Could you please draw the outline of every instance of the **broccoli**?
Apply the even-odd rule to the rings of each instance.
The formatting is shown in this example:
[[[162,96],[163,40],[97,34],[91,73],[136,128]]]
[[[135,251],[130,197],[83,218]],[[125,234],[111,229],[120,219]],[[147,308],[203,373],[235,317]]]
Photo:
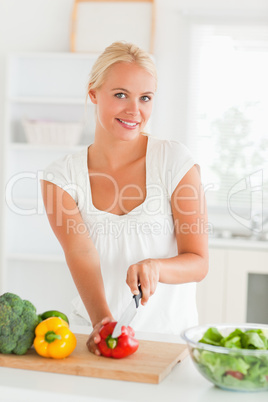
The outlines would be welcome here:
[[[18,295],[11,293],[4,293],[0,298],[0,353],[8,354],[13,353],[18,355],[22,355],[26,353],[28,349],[32,346],[35,334],[35,329],[40,321],[39,317],[36,313],[36,309],[32,303],[26,300],[22,300]]]

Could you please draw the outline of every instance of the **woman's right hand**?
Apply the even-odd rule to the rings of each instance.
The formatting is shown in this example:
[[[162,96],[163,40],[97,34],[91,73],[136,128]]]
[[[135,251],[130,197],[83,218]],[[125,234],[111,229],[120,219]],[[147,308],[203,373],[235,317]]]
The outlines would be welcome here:
[[[101,354],[98,348],[98,343],[100,342],[101,338],[99,334],[99,332],[103,325],[108,324],[106,323],[114,321],[113,319],[109,317],[105,317],[98,323],[94,326],[93,330],[90,335],[86,343],[88,348],[90,352],[98,356],[102,355]]]

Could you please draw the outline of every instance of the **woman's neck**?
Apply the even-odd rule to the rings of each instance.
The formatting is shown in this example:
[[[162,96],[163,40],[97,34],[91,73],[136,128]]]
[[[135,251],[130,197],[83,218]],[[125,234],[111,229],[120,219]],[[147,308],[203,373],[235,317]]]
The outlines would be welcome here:
[[[89,168],[92,169],[102,170],[105,169],[113,170],[117,170],[123,167],[132,163],[146,155],[147,143],[147,135],[140,134],[135,138],[128,141],[116,140],[112,138],[106,139],[108,138],[103,139],[101,136],[95,135],[95,139],[93,144],[89,148]]]

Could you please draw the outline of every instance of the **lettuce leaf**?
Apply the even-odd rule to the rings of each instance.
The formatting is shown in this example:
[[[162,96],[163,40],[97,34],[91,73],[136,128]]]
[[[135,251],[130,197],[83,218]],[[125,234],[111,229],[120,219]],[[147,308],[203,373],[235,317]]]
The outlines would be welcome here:
[[[204,334],[202,338],[198,342],[217,346],[221,346],[230,348],[247,349],[255,349],[264,350],[268,349],[268,339],[263,332],[259,329],[248,330],[244,332],[240,329],[236,329],[226,337],[223,337],[221,333],[214,327],[210,327]]]
[[[255,332],[248,330],[243,334],[242,339],[242,345],[244,349],[255,349],[266,350],[268,341],[266,337],[261,333],[263,332]]]
[[[217,329],[217,328],[212,327],[208,329],[203,336],[204,337],[200,340],[198,341],[207,344],[215,345],[216,346],[220,346],[221,342],[221,341],[223,338],[223,337]]]

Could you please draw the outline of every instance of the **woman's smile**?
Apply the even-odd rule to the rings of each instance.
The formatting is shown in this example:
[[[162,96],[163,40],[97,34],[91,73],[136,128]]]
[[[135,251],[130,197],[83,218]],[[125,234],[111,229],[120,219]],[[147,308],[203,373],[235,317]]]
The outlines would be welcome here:
[[[131,130],[136,129],[139,125],[140,123],[136,121],[129,120],[123,119],[125,120],[118,118],[115,119],[119,122],[119,124],[126,128]]]

